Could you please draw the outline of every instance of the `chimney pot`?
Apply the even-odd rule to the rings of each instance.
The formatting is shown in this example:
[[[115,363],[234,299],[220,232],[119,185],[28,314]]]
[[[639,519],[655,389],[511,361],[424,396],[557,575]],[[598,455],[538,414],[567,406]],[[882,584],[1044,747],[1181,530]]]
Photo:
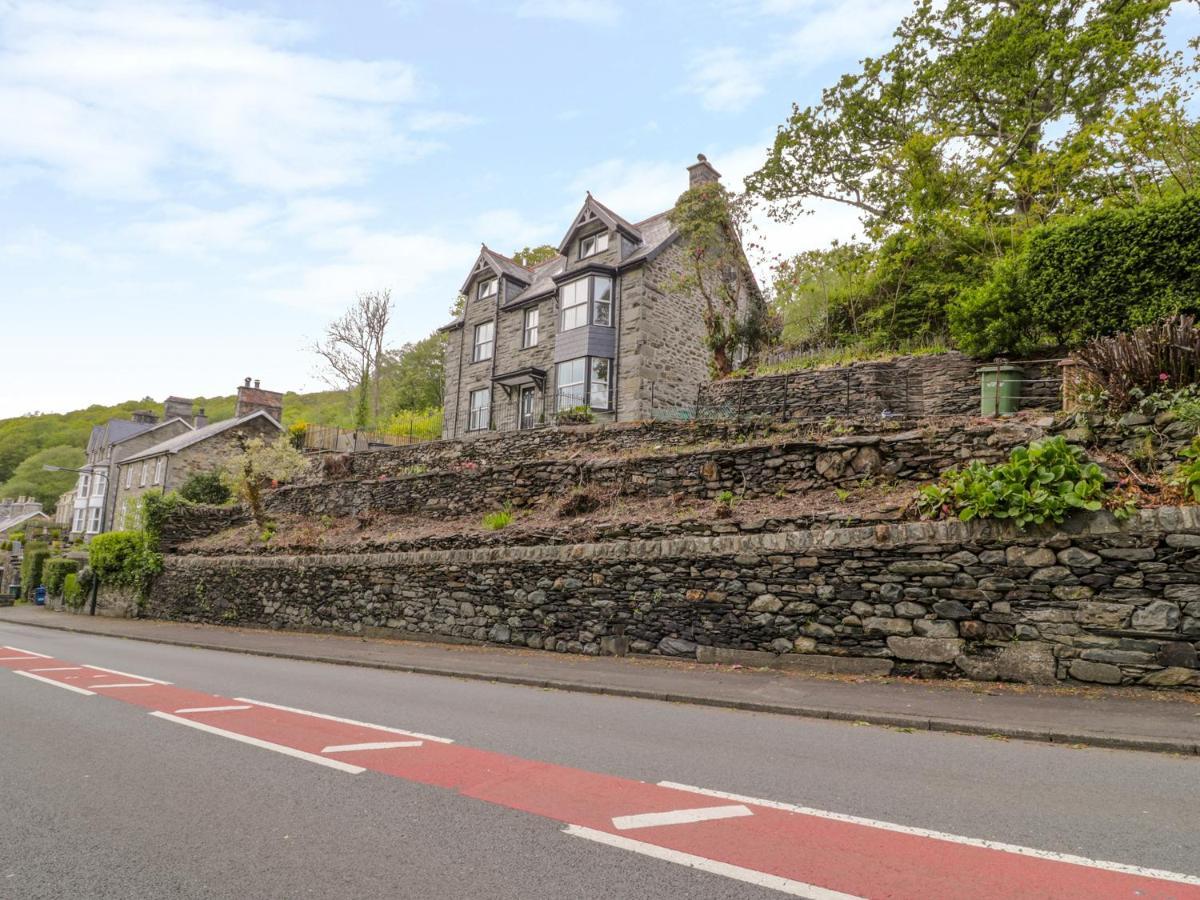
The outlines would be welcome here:
[[[247,376],[244,380],[244,385],[245,387],[249,387],[251,383],[251,378]]]
[[[259,389],[260,385],[260,381],[259,379],[255,379],[254,381],[254,385],[255,389]]]

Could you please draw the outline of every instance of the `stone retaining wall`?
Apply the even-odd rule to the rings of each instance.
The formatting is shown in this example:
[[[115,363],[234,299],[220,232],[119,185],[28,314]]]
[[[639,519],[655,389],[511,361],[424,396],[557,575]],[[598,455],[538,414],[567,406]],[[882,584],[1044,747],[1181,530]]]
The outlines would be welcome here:
[[[590,654],[631,651],[708,659],[791,659],[826,668],[1037,682],[1073,679],[1088,682],[1200,687],[1196,645],[1200,638],[1200,516],[1194,508],[1145,511],[1119,526],[1106,515],[1089,516],[1060,530],[1028,535],[993,523],[926,523],[842,529],[591,544],[355,555],[260,557],[169,557],[152,590],[145,614],[167,619],[358,633],[372,629]]]
[[[812,370],[803,370],[782,375],[722,380],[705,385],[698,398],[699,414],[738,418],[764,417],[777,421],[822,419],[826,417],[894,415],[911,418],[976,415],[980,412],[979,362],[955,351],[941,354],[856,363],[851,365]],[[1014,363],[1025,369],[1021,408],[1060,408],[1061,375],[1055,364],[1028,360]]]
[[[672,496],[711,499],[726,491],[748,497],[793,493],[880,476],[905,481],[927,481],[949,468],[974,459],[994,462],[1006,457],[1011,449],[1041,435],[1040,429],[1014,423],[995,423],[950,430],[931,429],[837,438],[822,442],[798,441],[729,447],[668,455],[579,461],[550,460],[404,476],[390,479],[334,481],[283,487],[266,497],[266,507],[273,513],[339,517],[379,512],[444,518],[499,509],[506,504],[520,508],[546,497],[560,497],[583,485],[627,496],[653,497]]]

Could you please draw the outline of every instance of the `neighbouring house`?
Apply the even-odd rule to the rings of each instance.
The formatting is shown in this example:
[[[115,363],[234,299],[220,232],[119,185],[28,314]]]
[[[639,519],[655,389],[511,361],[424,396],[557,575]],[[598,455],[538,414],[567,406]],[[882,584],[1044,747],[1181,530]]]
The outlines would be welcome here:
[[[87,461],[81,468],[70,509],[70,531],[72,538],[87,540],[95,534],[112,529],[116,505],[116,489],[115,474],[122,461],[152,445],[203,426],[207,421],[202,409],[193,416],[193,401],[171,396],[164,404],[163,419],[148,410],[135,411],[129,419],[114,419],[93,427],[87,447]]]
[[[53,520],[43,510],[42,504],[30,497],[21,496],[15,499],[8,498],[0,499],[0,539],[8,539],[14,532],[24,532],[32,524],[38,524],[49,525]]]
[[[685,261],[677,230],[670,225],[670,209],[638,222],[629,222],[589,194],[551,259],[528,269],[484,245],[461,289],[466,301],[460,318],[441,329],[446,334],[444,438],[468,437],[492,431],[532,428],[571,416],[604,421],[651,419],[657,410],[677,409],[694,403],[699,386],[710,379],[702,297],[678,288]],[[719,174],[702,154],[689,168],[689,187],[720,180]]]
[[[74,511],[75,488],[73,488],[60,495],[55,506],[54,522],[61,527],[62,533],[70,534]]]
[[[240,452],[241,442],[258,436],[271,441],[282,433],[283,393],[262,390],[259,382],[247,378],[239,389],[234,418],[189,430],[124,457],[117,474],[114,528],[119,530],[127,526],[130,512],[139,497],[149,491],[164,493],[179,489],[192,475],[216,471],[231,457]]]

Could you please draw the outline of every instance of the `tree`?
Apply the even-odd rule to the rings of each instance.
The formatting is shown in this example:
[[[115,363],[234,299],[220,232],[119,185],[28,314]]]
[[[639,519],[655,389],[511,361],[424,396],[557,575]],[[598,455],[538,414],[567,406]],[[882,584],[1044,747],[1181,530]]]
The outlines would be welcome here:
[[[512,257],[515,262],[524,267],[531,268],[548,260],[555,258],[559,255],[557,248],[545,244],[531,248],[527,246],[521,250],[514,252]]]
[[[49,465],[71,468],[81,467],[86,462],[86,453],[77,447],[61,445],[44,449],[29,456],[16,466],[11,478],[0,487],[0,497],[29,496],[40,502],[47,513],[52,513],[59,497],[77,482],[78,474],[71,471],[45,471],[42,466]]]
[[[684,270],[675,287],[682,292],[696,292],[705,300],[702,316],[711,357],[710,366],[715,377],[724,377],[730,374],[736,364],[749,364],[760,349],[768,343],[777,330],[742,250],[737,210],[730,200],[728,192],[716,181],[692,187],[680,196],[670,215],[671,224],[680,232],[684,257]]]
[[[341,316],[328,325],[324,341],[315,342],[311,349],[322,359],[324,366],[323,376],[331,386],[356,391],[356,427],[365,427],[369,410],[378,420],[380,409],[380,370],[384,360],[384,343],[392,307],[389,289],[377,292],[360,294],[354,304]]]
[[[240,452],[226,461],[222,471],[223,476],[235,494],[247,504],[257,525],[265,531],[271,525],[262,500],[262,491],[274,483],[287,483],[307,469],[308,461],[291,443],[289,436],[285,434],[270,443],[259,437],[247,439],[239,433],[236,437]]]
[[[774,204],[774,215],[786,221],[807,211],[811,199],[830,199],[860,209],[870,234],[878,237],[914,219],[923,207],[986,222],[1009,220],[1032,224],[1063,208],[1090,203],[1103,188],[1112,158],[1104,143],[1115,137],[1114,112],[1154,94],[1163,64],[1162,28],[1169,0],[948,0],[943,4],[921,0],[900,25],[893,48],[824,91],[819,105],[798,108],[780,129],[765,165],[746,182],[750,193]]]
[[[391,412],[403,410],[421,410],[441,406],[443,402],[444,378],[443,359],[447,336],[440,332],[434,332],[422,340],[405,344],[399,349],[387,354],[383,377],[387,393],[386,408]]]

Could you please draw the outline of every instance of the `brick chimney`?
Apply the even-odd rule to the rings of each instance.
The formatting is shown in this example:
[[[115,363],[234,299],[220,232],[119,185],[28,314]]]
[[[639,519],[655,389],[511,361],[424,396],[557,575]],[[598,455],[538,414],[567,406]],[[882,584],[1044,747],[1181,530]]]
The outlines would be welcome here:
[[[251,385],[252,378],[246,377],[243,385],[237,389],[237,400],[235,417],[240,418],[260,410],[268,414],[278,422],[282,422],[283,400],[283,394],[279,392],[268,391],[260,388],[260,381],[255,379]]]
[[[689,180],[689,189],[694,188],[702,184],[720,181],[721,176],[707,160],[704,154],[698,154],[696,163],[688,166]]]
[[[155,414],[148,410],[136,410],[131,413],[131,420],[136,423],[152,425],[158,423],[158,418]]]

